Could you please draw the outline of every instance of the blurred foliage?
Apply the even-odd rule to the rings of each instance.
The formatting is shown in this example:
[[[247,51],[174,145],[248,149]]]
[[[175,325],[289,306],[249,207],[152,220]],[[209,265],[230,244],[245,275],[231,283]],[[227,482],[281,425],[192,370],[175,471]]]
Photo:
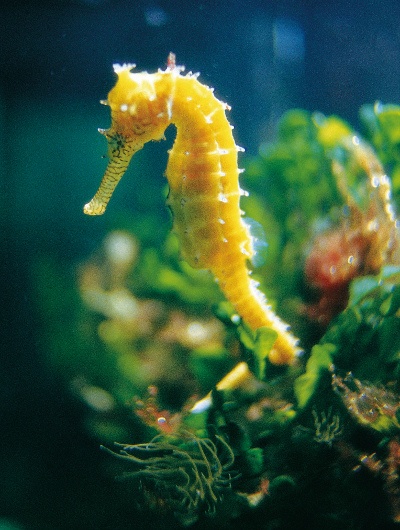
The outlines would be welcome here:
[[[395,200],[399,204],[400,196],[400,107],[396,105],[384,104],[378,102],[373,105],[365,105],[360,110],[360,118],[363,128],[363,132],[365,136],[374,146],[380,159],[390,172]]]
[[[376,528],[400,521],[400,244],[395,208],[400,192],[400,107],[378,104],[361,108],[362,137],[339,118],[295,109],[282,116],[275,139],[260,146],[259,156],[246,160],[244,211],[262,226],[266,235],[265,263],[253,272],[274,308],[291,324],[305,351],[292,367],[272,366],[267,359],[276,333],[264,328],[252,333],[224,299],[207,271],[195,271],[181,260],[175,235],[168,235],[160,249],[160,234],[151,239],[152,228],[157,227],[157,212],[150,209],[147,218],[120,220],[104,241],[103,246],[78,267],[76,282],[60,265],[45,259],[37,263],[36,275],[43,322],[42,339],[49,364],[58,370],[77,397],[87,405],[87,429],[126,465],[123,477],[133,488],[132,498],[141,508],[174,516],[178,524],[222,527],[233,522],[269,529],[297,527],[301,519],[310,528]]]

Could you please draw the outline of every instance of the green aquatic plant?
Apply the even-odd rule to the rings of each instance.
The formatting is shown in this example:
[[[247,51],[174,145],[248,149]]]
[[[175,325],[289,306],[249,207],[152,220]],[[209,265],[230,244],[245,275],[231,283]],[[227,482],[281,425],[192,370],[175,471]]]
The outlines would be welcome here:
[[[295,382],[295,390],[299,406],[303,408],[332,385],[332,380],[337,381],[335,374],[337,370],[347,373],[352,372],[356,377],[374,384],[379,383],[397,382],[399,374],[400,324],[399,312],[400,308],[399,287],[399,267],[389,266],[376,276],[364,276],[354,281],[351,286],[350,297],[347,307],[332,323],[318,345],[313,346],[307,363],[305,373],[299,376]]]
[[[301,519],[311,528],[377,528],[400,520],[400,385],[400,249],[396,202],[399,196],[399,171],[400,106],[374,105],[361,110],[361,134],[339,118],[295,109],[282,116],[274,139],[261,145],[258,156],[246,159],[245,185],[250,194],[243,198],[243,208],[262,225],[268,245],[264,262],[252,272],[274,309],[290,323],[304,350],[289,367],[271,362],[270,354],[277,332],[266,325],[254,330],[224,298],[208,272],[196,270],[181,259],[176,238],[167,236],[163,245],[142,226],[158,226],[158,213],[149,208],[149,218],[126,222],[108,234],[101,248],[79,266],[76,288],[67,285],[55,264],[41,263],[37,272],[44,315],[50,327],[46,335],[49,357],[87,408],[87,428],[93,437],[110,447],[115,440],[130,440],[106,450],[117,458],[110,459],[111,473],[124,480],[132,501],[155,512],[171,515],[178,524],[221,527],[243,521],[261,528],[294,528]],[[66,339],[59,311],[70,314],[75,332]],[[53,302],[54,291],[62,302]]]
[[[228,443],[220,436],[215,436],[215,442],[207,438],[199,438],[189,433],[184,433],[179,437],[168,437],[159,435],[147,443],[132,445],[116,444],[118,451],[111,453],[132,466],[135,470],[126,472],[120,476],[120,480],[129,480],[138,484],[146,500],[149,504],[167,512],[172,512],[183,522],[195,520],[201,508],[209,514],[215,513],[215,505],[222,499],[225,492],[231,488],[233,475],[234,455]]]
[[[319,416],[315,409],[313,409],[312,412],[314,419],[315,434],[314,437],[315,441],[321,443],[325,443],[330,445],[336,440],[340,438],[343,434],[343,428],[339,414],[333,414],[331,407],[326,414],[323,410]]]
[[[364,105],[360,110],[360,118],[363,128],[363,132],[366,138],[374,146],[379,158],[388,170],[390,174],[393,187],[394,198],[398,204],[400,200],[400,106],[392,104],[384,104],[379,101],[372,105]]]
[[[397,365],[400,351],[399,336],[399,238],[390,180],[382,163],[371,146],[339,118],[294,111],[282,118],[277,140],[261,148],[259,158],[248,162],[250,195],[246,203],[264,227],[271,249],[264,266],[257,271],[263,287],[293,321],[307,346],[304,355],[292,366],[277,366],[270,362],[269,354],[276,339],[276,332],[266,327],[253,331],[228,302],[217,302],[215,313],[224,326],[223,350],[234,366],[224,377],[214,381],[214,390],[197,400],[191,395],[177,419],[156,406],[159,396],[140,410],[140,418],[161,434],[147,444],[117,445],[116,457],[135,469],[122,475],[137,484],[148,506],[170,512],[183,524],[191,524],[205,513],[219,519],[234,502],[236,507],[231,516],[252,508],[264,514],[266,522],[278,508],[280,528],[294,524],[285,510],[294,492],[304,502],[308,520],[321,523],[323,515],[317,507],[308,506],[307,485],[337,518],[328,491],[349,478],[353,470],[359,468],[390,485],[381,493],[387,496],[395,521],[398,516],[395,488],[389,477],[397,475],[398,467],[393,448],[398,432]],[[331,482],[323,492],[310,482],[309,469],[304,460],[306,448],[315,473],[324,473]],[[202,357],[198,350],[191,349],[192,368],[204,366],[197,374],[203,378],[216,355]],[[379,434],[375,449],[367,452],[355,434],[358,428]],[[344,499],[337,499],[339,510],[354,521],[364,518],[359,508],[347,506]],[[170,282],[176,286],[192,273],[181,269]],[[260,207],[266,199],[261,190],[266,181],[271,188],[272,202]],[[166,292],[159,280],[154,280],[153,291]],[[292,205],[288,210],[287,201],[273,199],[281,192]],[[369,484],[356,485],[367,496]],[[326,471],[327,457],[332,467]],[[349,482],[348,495],[354,486]]]
[[[372,385],[368,383],[363,383],[350,373],[343,377],[333,374],[333,378],[332,382],[333,388],[340,396],[347,409],[355,418],[359,423],[370,427],[376,430],[387,433],[400,431],[400,424],[398,420],[400,417],[400,396],[389,390],[382,385]]]

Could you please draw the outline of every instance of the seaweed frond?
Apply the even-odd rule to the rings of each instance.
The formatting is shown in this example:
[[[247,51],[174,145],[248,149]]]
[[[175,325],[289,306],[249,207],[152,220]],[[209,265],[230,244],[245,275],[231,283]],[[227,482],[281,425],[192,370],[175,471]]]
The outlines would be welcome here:
[[[314,420],[315,433],[314,438],[315,441],[331,446],[336,440],[340,438],[344,431],[339,414],[332,414],[332,408],[329,408],[327,412],[323,411],[319,414],[315,409],[312,409],[312,413]]]
[[[132,480],[138,483],[147,505],[152,508],[157,508],[163,511],[173,512],[181,522],[194,521],[201,510],[210,515],[215,513],[216,505],[222,497],[231,487],[232,475],[229,470],[234,462],[233,450],[221,436],[215,435],[215,444],[210,438],[199,438],[189,433],[185,433],[182,437],[167,437],[159,434],[148,443],[131,445],[117,444],[118,450],[114,451],[104,448],[109,453],[133,465],[136,469],[122,474],[120,480]]]

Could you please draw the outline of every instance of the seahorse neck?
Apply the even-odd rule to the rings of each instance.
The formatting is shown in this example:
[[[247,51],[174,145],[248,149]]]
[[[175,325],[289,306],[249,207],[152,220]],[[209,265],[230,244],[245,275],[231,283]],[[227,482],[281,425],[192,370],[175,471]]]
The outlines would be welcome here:
[[[203,143],[205,147],[209,148],[211,143],[218,142],[216,134],[221,124],[216,125],[213,120],[215,113],[219,111],[224,114],[225,107],[221,102],[216,99],[211,89],[198,82],[196,76],[177,76],[173,85],[173,92],[171,95],[171,122],[176,126],[179,137],[195,145],[199,148],[199,139]]]

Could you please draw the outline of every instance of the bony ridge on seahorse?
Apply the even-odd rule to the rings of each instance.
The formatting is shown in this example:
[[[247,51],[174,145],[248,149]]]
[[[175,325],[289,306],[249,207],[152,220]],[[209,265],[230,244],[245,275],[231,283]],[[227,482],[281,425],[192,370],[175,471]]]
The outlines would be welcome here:
[[[173,227],[180,240],[183,258],[193,267],[211,270],[224,294],[247,325],[254,330],[264,326],[272,328],[277,331],[277,338],[269,355],[270,361],[275,364],[291,364],[298,353],[297,340],[288,330],[288,326],[276,316],[257,287],[257,283],[250,276],[247,261],[255,256],[250,231],[243,219],[239,203],[242,192],[239,185],[238,151],[242,150],[235,143],[225,112],[230,107],[213,96],[213,90],[197,81],[198,74],[182,75],[183,67],[176,66],[174,54],[170,54],[167,68],[154,73],[132,72],[134,64],[114,65],[118,80],[104,103],[110,106],[112,123],[109,129],[99,131],[107,137],[109,162],[97,193],[84,208],[85,214],[98,215],[103,213],[116,186],[128,167],[131,157],[149,141],[162,139],[166,128],[172,123],[177,127],[176,139],[169,153],[166,175],[170,190],[168,200],[173,216]]]

